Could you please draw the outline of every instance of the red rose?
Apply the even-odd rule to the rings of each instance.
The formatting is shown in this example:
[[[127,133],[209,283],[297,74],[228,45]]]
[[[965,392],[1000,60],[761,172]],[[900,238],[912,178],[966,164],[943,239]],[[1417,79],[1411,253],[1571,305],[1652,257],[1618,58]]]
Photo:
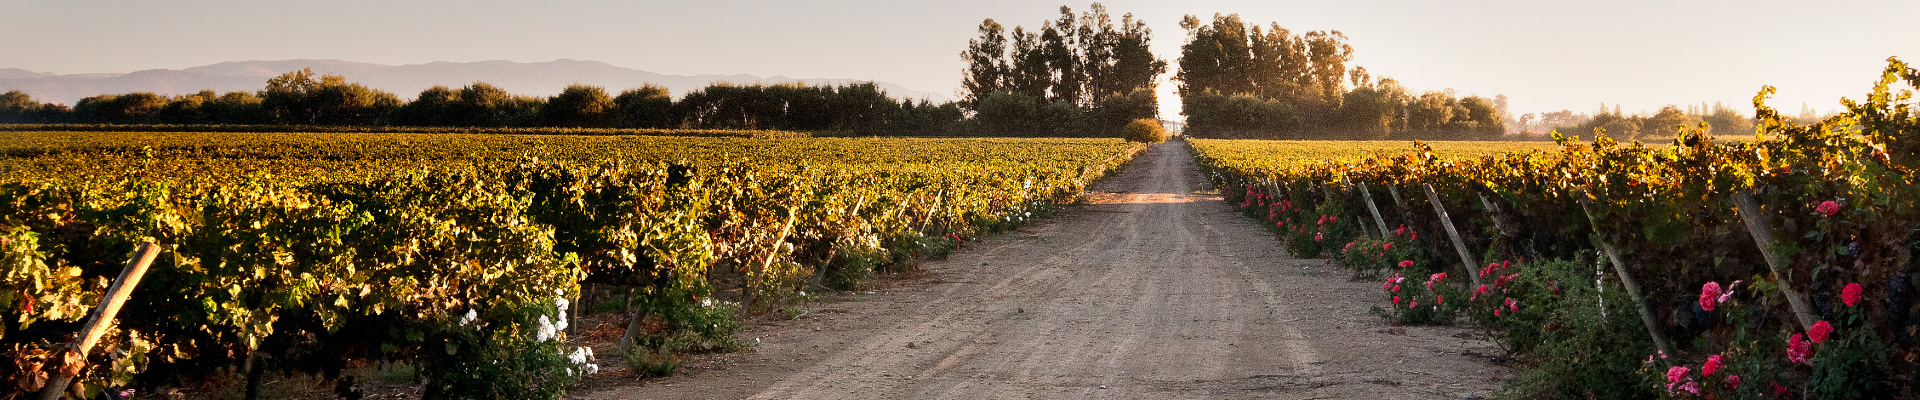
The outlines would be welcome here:
[[[1401,268],[1409,268],[1414,266],[1414,262],[1410,260],[1404,260],[1397,265]]]
[[[1856,305],[1862,294],[1863,288],[1857,283],[1850,283],[1843,288],[1841,295],[1843,301],[1847,306],[1851,307]]]
[[[1718,370],[1722,363],[1722,355],[1713,355],[1708,357],[1708,358],[1703,365],[1701,371],[1702,375],[1713,375]]]
[[[1821,203],[1816,207],[1816,211],[1824,215],[1831,216],[1839,211],[1839,207],[1836,202],[1829,200]]]
[[[1835,329],[1826,321],[1819,321],[1807,330],[1813,343],[1824,343]]]

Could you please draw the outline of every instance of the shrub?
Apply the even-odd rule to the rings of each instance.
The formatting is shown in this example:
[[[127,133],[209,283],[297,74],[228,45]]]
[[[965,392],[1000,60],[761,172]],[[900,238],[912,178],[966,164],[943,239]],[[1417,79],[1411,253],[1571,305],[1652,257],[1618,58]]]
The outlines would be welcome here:
[[[1134,142],[1151,143],[1158,143],[1166,141],[1169,135],[1156,119],[1135,119],[1123,128],[1123,136],[1126,140]]]

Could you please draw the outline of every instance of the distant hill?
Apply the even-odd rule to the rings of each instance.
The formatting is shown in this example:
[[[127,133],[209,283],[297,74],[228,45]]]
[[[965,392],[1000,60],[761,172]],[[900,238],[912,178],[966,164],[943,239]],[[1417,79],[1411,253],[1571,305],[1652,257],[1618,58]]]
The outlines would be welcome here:
[[[127,73],[106,73],[61,75],[0,67],[0,91],[21,90],[38,101],[72,105],[82,98],[97,95],[145,91],[166,95],[186,94],[206,90],[220,91],[259,91],[268,79],[290,71],[311,67],[316,74],[343,76],[350,81],[410,99],[426,88],[437,85],[455,88],[477,81],[486,82],[518,95],[550,96],[575,83],[603,86],[612,94],[649,83],[667,87],[676,97],[716,82],[751,84],[801,83],[811,85],[837,85],[865,81],[853,79],[797,79],[780,76],[763,78],[751,75],[668,75],[620,67],[602,62],[565,59],[528,63],[506,61],[440,62],[397,66],[322,59],[227,62],[178,70],[146,70]],[[946,101],[948,96],[937,93],[915,91],[896,84],[875,82],[894,97]]]

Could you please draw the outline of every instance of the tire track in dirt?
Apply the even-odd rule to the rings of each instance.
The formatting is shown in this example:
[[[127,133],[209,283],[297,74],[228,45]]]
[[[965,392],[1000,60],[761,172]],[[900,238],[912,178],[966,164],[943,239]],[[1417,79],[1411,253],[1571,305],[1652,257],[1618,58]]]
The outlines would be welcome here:
[[[1456,327],[1392,328],[1366,312],[1381,300],[1374,283],[1347,281],[1347,274],[1319,259],[1294,259],[1264,229],[1210,194],[1186,143],[1174,141],[1148,149],[1120,172],[1095,184],[1089,203],[1020,229],[976,242],[945,260],[923,263],[923,273],[874,292],[847,294],[813,304],[806,318],[755,323],[745,335],[763,340],[753,352],[713,356],[678,376],[637,383],[618,384],[574,397],[594,399],[703,398],[1452,398],[1486,395],[1507,371],[1470,354],[1497,354],[1490,342],[1469,339]]]

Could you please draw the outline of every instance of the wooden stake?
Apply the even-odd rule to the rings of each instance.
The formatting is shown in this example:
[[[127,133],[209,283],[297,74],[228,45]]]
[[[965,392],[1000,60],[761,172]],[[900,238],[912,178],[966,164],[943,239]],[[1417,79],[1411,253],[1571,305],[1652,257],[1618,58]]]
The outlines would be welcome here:
[[[1489,214],[1496,228],[1504,236],[1510,237],[1518,235],[1518,228],[1504,219],[1504,210],[1483,194],[1478,194],[1479,199]]]
[[[1358,187],[1362,195],[1363,200],[1375,221],[1382,238],[1387,237],[1388,225],[1384,220],[1382,215],[1370,194],[1369,188],[1363,183],[1358,183]]]
[[[1355,224],[1362,232],[1364,236],[1371,238],[1382,238],[1386,237],[1385,230],[1383,229],[1379,231],[1379,235],[1375,236],[1369,226],[1363,222],[1360,222]],[[1352,200],[1355,185],[1349,177],[1343,176],[1342,179],[1344,191],[1348,200]],[[1370,210],[1373,204],[1368,204]],[[1363,196],[1363,199],[1371,197]],[[1347,215],[1351,218],[1354,215]]]
[[[1413,210],[1405,203],[1397,189],[1397,185],[1388,185],[1389,193],[1399,211],[1401,212],[1400,218],[1403,223],[1411,221],[1410,214]]]
[[[1476,272],[1479,265],[1475,260],[1442,204],[1435,190],[1430,185],[1424,184],[1422,186],[1434,209],[1462,262],[1464,271],[1474,285],[1481,285],[1482,281]]]
[[[1599,223],[1590,206],[1590,201],[1587,194],[1583,192],[1578,195],[1577,199],[1583,211],[1588,217],[1594,231],[1602,237],[1601,244],[1602,250],[1614,267],[1624,289],[1638,307],[1643,324],[1658,348],[1666,355],[1671,356],[1676,355],[1660,330],[1658,322],[1644,298],[1635,281],[1631,276],[1625,264],[1614,246],[1606,240]]]
[[[1773,250],[1775,239],[1770,225],[1760,213],[1760,208],[1755,199],[1748,192],[1735,192],[1731,197],[1735,204],[1736,209],[1754,240],[1770,270],[1779,284],[1777,285],[1787,301],[1798,322],[1803,329],[1811,329],[1814,320],[1813,313],[1802,294],[1792,288],[1787,274],[1783,273],[1787,261],[1781,260]]]
[[[49,374],[49,379],[39,392],[39,398],[45,400],[58,400],[76,375],[64,373],[59,370],[78,372],[80,366],[64,365],[68,362],[85,363],[87,354],[112,325],[117,313],[136,287],[159,252],[159,248],[151,242],[145,242],[140,245],[108,290],[101,304],[94,309],[75,342],[68,344],[67,348],[57,353],[56,359],[62,363],[61,367]]]

